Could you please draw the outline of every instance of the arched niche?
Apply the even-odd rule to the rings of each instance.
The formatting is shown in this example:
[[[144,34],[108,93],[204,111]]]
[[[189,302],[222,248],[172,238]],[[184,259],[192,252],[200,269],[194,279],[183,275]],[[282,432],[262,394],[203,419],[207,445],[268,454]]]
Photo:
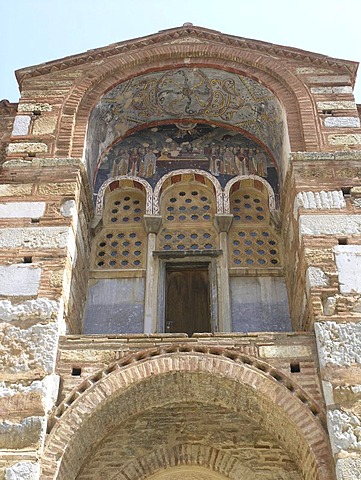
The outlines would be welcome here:
[[[132,424],[133,440],[142,441],[137,435],[146,435],[144,419],[153,413],[156,419],[158,411],[197,404],[223,416],[227,411],[236,429],[237,415],[242,426],[246,418],[268,439],[273,438],[274,444],[283,450],[298,477],[303,480],[329,480],[333,475],[327,438],[321,421],[322,413],[319,407],[288,377],[264,362],[226,349],[186,345],[174,345],[170,347],[139,352],[115,363],[87,379],[66,398],[55,413],[56,422],[49,435],[43,457],[42,478],[46,480],[70,480],[83,477],[78,476],[104,447],[108,453],[107,442],[112,440],[123,427]],[[132,470],[139,476],[129,478],[145,478],[154,473],[154,455],[158,455],[158,468],[166,468],[165,458],[174,455],[170,450],[164,458],[162,452],[167,444],[154,445],[148,440],[146,452],[134,446],[133,454],[116,451],[110,456],[106,467],[111,469],[114,461],[118,475],[138,462],[139,469]],[[234,453],[240,441],[234,440],[234,450],[224,449],[224,465],[235,465],[240,458]],[[187,445],[194,443],[194,434],[187,435],[178,447],[180,451],[187,452]],[[197,465],[195,451],[192,457],[190,446],[189,463]],[[213,459],[208,453],[203,458]],[[242,436],[242,427],[236,435]],[[216,427],[222,429],[222,421]],[[232,462],[227,456],[235,457]]]
[[[158,166],[166,160],[170,160],[169,166],[180,159],[172,156],[177,149],[176,138],[171,133],[168,140],[176,146],[169,150],[169,158],[162,158],[163,151],[151,144],[160,131],[175,125],[183,132],[190,131],[197,125],[197,130],[218,129],[224,137],[243,136],[250,144],[238,145],[241,150],[247,148],[251,153],[247,161],[251,168],[250,172],[243,159],[242,153],[236,153],[236,143],[224,142],[224,157],[235,154],[236,159],[234,168],[224,161],[212,164],[211,155],[208,155],[210,165],[203,167],[215,175],[229,175],[251,173],[259,174],[254,169],[260,164],[269,162],[282,177],[284,168],[288,161],[289,145],[285,109],[271,90],[249,77],[213,68],[182,68],[153,72],[135,77],[117,85],[103,95],[93,109],[89,118],[85,157],[89,176],[96,192],[105,176],[123,169],[126,162],[129,175],[154,176],[155,171],[138,158],[150,157],[147,163],[156,163],[151,158],[156,153]],[[130,146],[128,141],[142,130],[144,139]],[[203,137],[209,141],[207,147],[210,151],[215,139],[209,134]],[[150,129],[148,135],[143,132],[146,128]],[[273,183],[278,184],[278,179],[274,178]],[[192,145],[197,143],[192,137]],[[187,168],[182,165],[177,168]],[[138,166],[133,165],[137,160]]]

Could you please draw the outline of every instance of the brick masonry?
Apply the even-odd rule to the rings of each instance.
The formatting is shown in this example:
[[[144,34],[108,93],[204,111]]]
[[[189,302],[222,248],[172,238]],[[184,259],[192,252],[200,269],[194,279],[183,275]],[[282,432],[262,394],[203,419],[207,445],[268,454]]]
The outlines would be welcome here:
[[[352,89],[358,64],[298,50],[231,36],[191,25],[181,27],[16,72],[22,94],[18,104],[0,101],[0,280],[0,478],[96,480],[102,476],[130,479],[163,478],[159,472],[169,467],[169,478],[203,478],[204,470],[212,478],[287,480],[347,480],[360,478],[361,382],[359,328],[361,316],[360,270],[361,214],[361,149],[360,106],[355,105]],[[293,333],[185,335],[82,336],[92,238],[101,226],[101,217],[94,218],[93,201],[84,161],[88,119],[99,98],[115,84],[148,72],[181,67],[209,67],[248,76],[269,88],[283,105],[288,131],[280,174],[280,209],[271,216],[282,237],[285,279]]]

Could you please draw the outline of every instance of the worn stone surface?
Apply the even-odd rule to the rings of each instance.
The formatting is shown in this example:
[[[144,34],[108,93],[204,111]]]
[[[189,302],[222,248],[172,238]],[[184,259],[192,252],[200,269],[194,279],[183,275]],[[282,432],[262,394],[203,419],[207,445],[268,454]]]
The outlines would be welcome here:
[[[37,219],[43,216],[45,211],[46,202],[5,202],[0,204],[0,218],[33,218]]]
[[[346,204],[341,190],[337,191],[330,191],[312,192],[314,191],[300,192],[298,193],[295,202],[295,209],[301,207],[307,209],[338,209],[345,208]]]
[[[318,353],[321,366],[331,365],[340,366],[349,366],[357,363],[361,363],[361,323],[344,323],[340,324],[330,321],[328,322],[319,322],[315,323],[315,329],[318,346]]]
[[[33,300],[29,300],[22,303],[13,304],[8,300],[0,300],[0,321],[5,322],[10,322],[16,320],[25,321],[35,317],[38,320],[56,319],[61,313],[61,307],[60,302],[43,298],[38,298]]]
[[[33,129],[32,128],[33,135],[44,135],[54,133],[58,119],[58,117],[54,116],[38,116],[34,122]]]
[[[324,119],[324,123],[325,127],[347,128],[359,128],[360,126],[360,119],[357,117],[328,117]]]
[[[361,134],[337,134],[333,135],[329,135],[328,137],[328,141],[330,145],[341,146],[346,145],[360,145],[361,143]]]
[[[45,417],[33,416],[32,417],[28,417],[18,422],[11,422],[6,420],[0,423],[0,449],[20,449],[32,447],[37,448],[41,446],[45,432],[46,422]]]
[[[41,277],[42,269],[31,264],[15,264],[11,265],[0,266],[0,295],[13,297],[20,296],[32,296],[37,295]]]
[[[300,215],[299,219],[300,225],[300,235],[336,235],[361,234],[361,215],[334,215],[330,214],[326,215]]]
[[[328,411],[328,424],[333,440],[333,448],[336,452],[353,450],[351,451],[361,451],[361,422],[359,417],[352,413],[337,409]]]
[[[361,457],[347,457],[345,458],[341,458],[337,460],[336,467],[338,478],[340,480],[361,480]]]
[[[49,412],[54,405],[58,395],[59,379],[58,375],[48,375],[41,380],[30,381],[23,383],[20,381],[16,383],[0,381],[0,420],[15,419],[19,420],[27,416],[33,415],[42,416]]]
[[[50,111],[52,110],[52,106],[48,103],[37,103],[39,102],[33,103],[23,103],[21,102],[18,107],[18,111],[20,112],[24,112],[45,111]]]
[[[43,153],[47,152],[48,148],[48,147],[45,143],[18,142],[20,143],[13,143],[8,146],[8,154],[27,153]]]
[[[350,101],[338,100],[340,101],[331,101],[317,102],[317,106],[318,110],[355,110],[356,106],[354,102]]]
[[[329,278],[328,277],[322,269],[318,267],[308,267],[306,274],[306,284],[308,288],[309,289],[315,287],[323,287],[328,286],[329,282]]]
[[[55,364],[56,354],[56,350],[59,332],[59,325],[53,322],[46,324],[36,324],[26,328],[22,328],[12,324],[4,323],[0,324],[0,379],[28,378],[39,374],[44,375],[53,373]]]
[[[0,232],[0,248],[9,248],[24,247],[28,249],[45,248],[65,248],[69,241],[72,232],[70,228],[66,227],[42,227],[11,228],[3,228]]]
[[[4,184],[0,185],[0,197],[16,197],[20,196],[31,195],[32,191],[32,184]]]
[[[74,200],[65,200],[61,205],[60,210],[61,214],[65,217],[72,217],[76,212],[76,204]]]
[[[18,115],[15,117],[12,135],[15,136],[27,135],[29,131],[30,121],[31,123],[31,117],[28,115]]]
[[[340,293],[361,293],[361,245],[338,245],[334,247],[335,259],[339,277]]]
[[[259,353],[261,357],[270,358],[291,358],[310,357],[312,354],[312,350],[309,346],[303,345],[286,346],[276,345],[271,346],[259,346]]]
[[[316,94],[322,95],[327,94],[352,94],[353,92],[352,87],[350,86],[335,86],[331,87],[311,87],[311,93]]]
[[[5,469],[5,473],[4,480],[39,480],[40,476],[40,465],[37,463],[21,461]]]

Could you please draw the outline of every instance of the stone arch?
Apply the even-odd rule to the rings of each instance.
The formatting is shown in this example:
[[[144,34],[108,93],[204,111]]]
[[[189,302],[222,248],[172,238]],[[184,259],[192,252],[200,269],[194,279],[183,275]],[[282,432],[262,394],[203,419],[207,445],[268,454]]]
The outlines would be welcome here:
[[[93,69],[92,75],[81,79],[67,100],[63,107],[59,128],[58,142],[56,148],[56,155],[82,156],[88,118],[91,110],[102,95],[118,83],[147,72],[169,68],[175,68],[181,66],[205,67],[210,66],[248,76],[256,80],[271,90],[284,106],[286,113],[292,151],[305,150],[317,150],[319,139],[318,125],[316,119],[310,120],[308,112],[313,110],[313,104],[310,95],[305,86],[291,71],[275,58],[251,49],[241,49],[230,45],[210,42],[206,45],[192,42],[183,44],[164,44],[148,46],[131,52],[116,56]],[[74,120],[74,131],[69,136],[68,127],[70,119]],[[70,136],[75,140],[71,144]],[[302,104],[303,108],[298,107]]]
[[[271,186],[264,178],[254,175],[243,175],[241,176],[237,176],[228,181],[226,185],[224,191],[224,213],[230,213],[230,193],[233,185],[244,180],[250,179],[255,180],[263,184],[268,193],[269,203],[269,207],[270,211],[276,210],[275,196],[274,192]]]
[[[190,174],[194,175],[194,179],[197,181],[200,177],[205,178],[208,186],[212,186],[216,200],[217,209],[217,213],[223,213],[223,194],[221,186],[219,182],[213,175],[208,172],[203,170],[193,169],[189,169],[185,170],[175,170],[170,172],[162,177],[155,186],[153,200],[153,214],[159,214],[160,208],[160,199],[165,187],[168,186],[169,181],[178,176],[188,175]]]
[[[171,347],[138,352],[112,364],[102,371],[88,378],[61,404],[56,413],[56,422],[49,436],[44,452],[42,479],[47,480],[73,479],[79,469],[78,458],[86,458],[96,443],[115,422],[119,424],[137,413],[173,402],[196,401],[206,404],[222,406],[235,412],[244,412],[277,437],[279,441],[294,458],[305,480],[328,480],[332,475],[327,439],[322,423],[322,413],[319,407],[288,377],[264,362],[224,348],[186,345],[175,345]],[[192,381],[205,383],[211,390],[194,389]],[[97,439],[91,434],[97,431]],[[257,410],[252,409],[257,404]]]
[[[96,217],[101,217],[103,211],[104,203],[104,198],[107,191],[112,191],[123,186],[129,187],[132,182],[134,186],[138,186],[145,193],[146,201],[146,214],[152,214],[152,188],[150,184],[144,179],[139,177],[129,176],[116,176],[105,181],[100,188],[98,192],[96,200],[95,213]]]

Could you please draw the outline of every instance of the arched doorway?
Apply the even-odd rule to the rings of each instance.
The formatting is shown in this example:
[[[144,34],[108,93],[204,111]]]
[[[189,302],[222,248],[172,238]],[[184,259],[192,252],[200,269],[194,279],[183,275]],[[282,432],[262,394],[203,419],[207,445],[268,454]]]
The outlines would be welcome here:
[[[325,480],[332,477],[325,432],[320,421],[322,413],[314,402],[284,375],[264,362],[217,347],[175,345],[167,349],[155,349],[131,355],[87,379],[60,405],[55,418],[56,423],[49,436],[44,457],[42,478],[49,480],[88,480],[102,477],[114,479],[145,479],[163,469],[183,466],[207,468],[229,478],[261,479],[266,471],[275,478],[305,480]]]

